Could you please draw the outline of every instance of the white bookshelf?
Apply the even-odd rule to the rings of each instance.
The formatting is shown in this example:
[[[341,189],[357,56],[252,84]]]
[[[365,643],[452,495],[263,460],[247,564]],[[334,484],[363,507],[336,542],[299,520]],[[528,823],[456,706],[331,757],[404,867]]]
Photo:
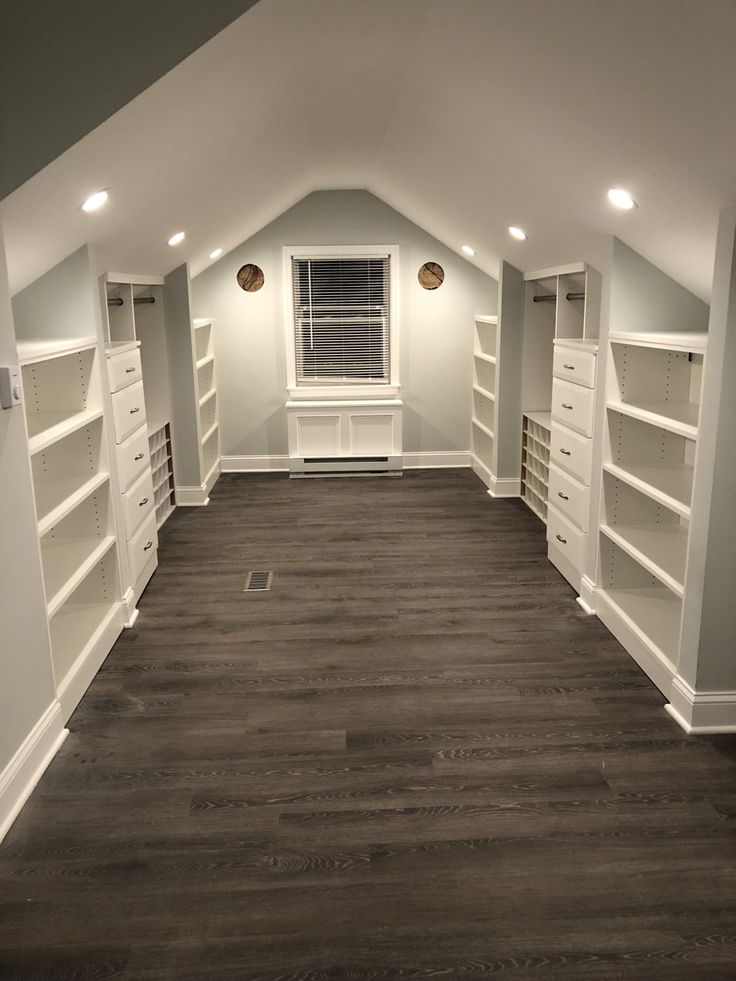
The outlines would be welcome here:
[[[548,503],[550,451],[551,416],[550,412],[531,412],[523,416],[522,437],[521,490],[522,498],[529,508],[546,524]]]
[[[471,451],[473,468],[486,485],[490,485],[493,462],[493,448],[495,436],[495,421],[496,379],[498,352],[498,320],[496,316],[488,315],[476,315],[474,319],[473,368],[472,398],[473,402],[472,416]]]
[[[74,340],[18,342],[18,354],[22,369],[28,441],[55,684],[65,719],[70,715],[123,626],[116,526],[112,506],[109,460],[96,339],[87,337]]]
[[[658,686],[667,693],[678,666],[683,603],[688,561],[694,465],[707,334],[628,333],[610,332],[606,385],[606,409],[599,539],[599,565],[598,614]]]
[[[208,490],[219,472],[220,454],[220,443],[217,388],[215,366],[213,328],[213,321],[209,319],[193,319],[193,328],[196,388],[202,468],[205,486]]]

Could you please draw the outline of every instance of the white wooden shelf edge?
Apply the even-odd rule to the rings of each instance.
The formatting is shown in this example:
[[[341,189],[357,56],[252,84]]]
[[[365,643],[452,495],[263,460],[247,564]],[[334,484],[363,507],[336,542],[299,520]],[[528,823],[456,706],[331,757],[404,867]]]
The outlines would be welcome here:
[[[705,332],[689,333],[657,333],[651,332],[643,333],[624,332],[617,331],[609,333],[609,342],[684,352],[700,353],[706,351],[708,334]]]
[[[473,416],[472,422],[474,426],[475,426],[489,437],[489,438],[494,439],[494,432],[477,419]]]
[[[72,413],[66,411],[29,413],[27,417],[29,432],[29,454],[33,455],[47,448],[99,419],[104,415],[102,410],[90,409]]]
[[[486,389],[474,384],[473,386],[473,390],[478,393],[482,396],[490,400],[495,402],[495,395]]]
[[[74,481],[53,481],[48,483],[58,486],[68,483],[73,488],[72,492],[63,497],[61,501],[38,521],[38,532],[41,537],[89,497],[93,493],[109,481],[109,473],[105,472],[94,475],[80,486]],[[37,486],[37,498],[41,488]]]
[[[599,530],[645,569],[657,578],[678,597],[682,598],[684,594],[684,575],[687,540],[687,531],[678,525],[669,526],[665,525],[635,526],[612,526],[603,523]]]
[[[83,540],[75,543],[61,543],[50,550],[44,549],[44,569],[48,577],[51,573],[50,565],[57,563],[61,565],[70,560],[76,566],[72,573],[47,603],[47,614],[49,618],[53,616],[107,553],[117,540],[113,534],[102,539]]]
[[[216,432],[218,428],[218,424],[216,421],[206,432],[203,436],[201,442],[203,446]]]
[[[474,317],[474,321],[477,323],[494,325],[498,325],[498,319],[497,315],[487,315],[476,314]]]
[[[201,407],[207,403],[211,399],[216,395],[216,388],[212,388],[199,399],[199,406]]]
[[[662,403],[640,404],[626,403],[616,400],[609,400],[606,408],[693,440],[697,438],[697,426],[699,407],[696,403]]]
[[[473,356],[478,359],[491,364],[496,364],[496,357],[491,355],[486,354],[481,352],[475,351]]]
[[[21,341],[17,343],[18,360],[20,365],[26,365],[76,353],[80,351],[92,349],[97,347],[97,339],[93,337],[83,337],[74,339],[52,340],[43,340]]]
[[[686,465],[668,468],[639,464],[624,464],[604,463],[603,467],[605,471],[622,480],[652,499],[684,517],[690,518],[690,507],[684,498],[690,494],[688,489],[692,480],[692,468]]]

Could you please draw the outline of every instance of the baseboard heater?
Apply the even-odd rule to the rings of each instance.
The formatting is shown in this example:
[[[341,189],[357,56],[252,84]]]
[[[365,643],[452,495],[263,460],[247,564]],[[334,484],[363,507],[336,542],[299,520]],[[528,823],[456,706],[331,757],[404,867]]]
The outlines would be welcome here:
[[[290,458],[289,467],[291,477],[361,476],[400,476],[402,472],[402,456],[354,456],[352,457],[318,457]]]

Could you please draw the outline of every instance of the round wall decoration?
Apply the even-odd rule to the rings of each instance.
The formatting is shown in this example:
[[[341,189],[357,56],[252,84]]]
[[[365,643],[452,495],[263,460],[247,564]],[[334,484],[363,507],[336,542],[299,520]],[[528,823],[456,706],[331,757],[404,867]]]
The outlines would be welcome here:
[[[263,271],[260,267],[251,263],[249,263],[242,266],[237,274],[237,281],[239,286],[246,292],[255,292],[262,288],[265,279]]]
[[[421,286],[427,290],[433,290],[439,288],[442,284],[444,280],[444,270],[439,263],[429,261],[423,264],[420,268],[418,274],[418,280]]]

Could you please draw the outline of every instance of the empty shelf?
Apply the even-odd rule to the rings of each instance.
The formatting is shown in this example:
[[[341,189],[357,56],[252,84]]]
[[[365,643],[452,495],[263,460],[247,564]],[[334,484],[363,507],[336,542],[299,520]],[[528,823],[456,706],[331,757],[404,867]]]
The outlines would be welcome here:
[[[102,410],[94,409],[76,410],[65,410],[42,412],[32,412],[27,414],[27,422],[29,437],[29,453],[32,455],[45,449],[60,440],[102,417]]]
[[[622,480],[649,497],[685,517],[689,518],[693,468],[685,464],[669,467],[635,463],[605,463],[603,469]]]
[[[669,525],[657,524],[653,525],[611,526],[604,523],[599,530],[644,568],[653,574],[679,597],[683,595],[687,543],[688,537],[687,529],[679,525]]]
[[[679,403],[669,402],[645,404],[626,403],[619,401],[608,401],[608,408],[620,413],[688,438],[695,439],[697,435],[697,429],[699,406],[695,403]]]

